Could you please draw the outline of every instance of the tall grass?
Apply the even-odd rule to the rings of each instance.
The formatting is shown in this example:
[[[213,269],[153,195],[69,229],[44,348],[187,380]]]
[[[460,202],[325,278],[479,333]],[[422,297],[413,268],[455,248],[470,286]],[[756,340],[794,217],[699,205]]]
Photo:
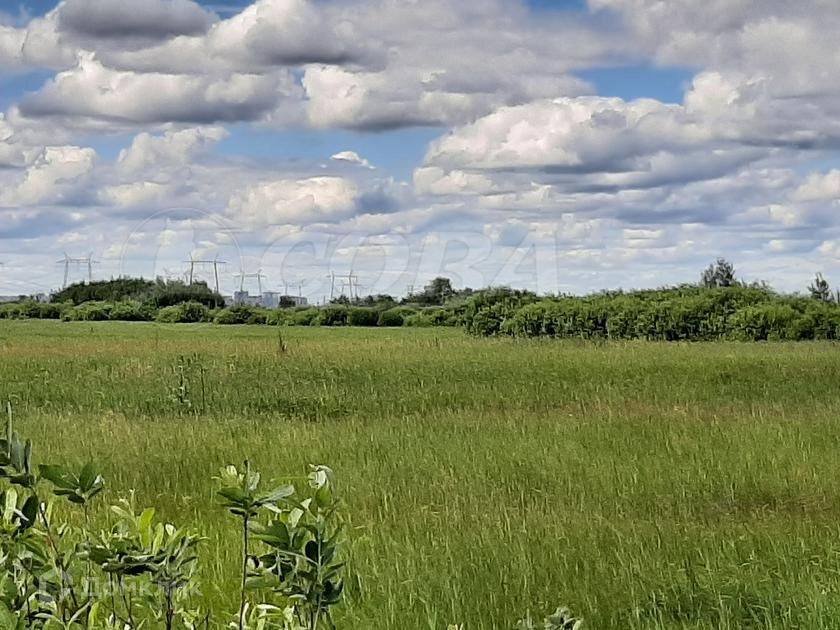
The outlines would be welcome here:
[[[159,506],[162,518],[195,524],[208,536],[202,576],[209,598],[234,604],[239,545],[223,513],[209,508],[213,475],[221,464],[248,458],[269,478],[282,479],[312,462],[328,462],[336,469],[351,520],[347,601],[337,618],[340,628],[421,629],[464,623],[466,629],[506,628],[526,611],[542,612],[562,602],[585,617],[591,629],[837,628],[840,618],[840,386],[840,353],[831,343],[706,344],[600,343],[470,338],[450,329],[287,329],[281,354],[273,328],[104,323],[0,322],[0,398],[14,401],[20,430],[42,447],[36,458],[80,464],[90,456],[104,462],[111,495],[136,488],[139,503]]]

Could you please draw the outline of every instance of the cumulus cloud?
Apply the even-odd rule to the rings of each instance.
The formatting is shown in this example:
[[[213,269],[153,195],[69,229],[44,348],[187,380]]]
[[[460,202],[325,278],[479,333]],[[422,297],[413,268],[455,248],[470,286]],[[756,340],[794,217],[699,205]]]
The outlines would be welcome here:
[[[719,178],[765,157],[767,151],[731,142],[707,120],[684,107],[647,99],[628,102],[618,98],[580,97],[539,101],[515,107],[501,108],[469,125],[458,128],[429,146],[424,165],[415,172],[415,184],[425,193],[437,195],[483,195],[485,204],[498,206],[506,204],[544,206],[564,195],[574,203],[605,193],[624,193]]]
[[[197,154],[227,136],[227,131],[221,127],[204,127],[168,131],[161,135],[154,135],[144,132],[137,135],[128,147],[120,152],[117,163],[120,171],[124,173],[135,173],[152,168],[163,170],[171,167],[186,164]]]
[[[115,39],[120,38],[167,39],[180,35],[193,35],[206,32],[214,20],[213,15],[191,0],[146,0],[136,3],[127,3],[121,0],[64,0],[57,9],[58,26],[63,30],[84,37]]]
[[[0,68],[17,69],[32,67],[41,67],[55,69],[63,68],[72,64],[78,51],[77,47],[68,42],[59,30],[57,23],[55,9],[43,17],[33,18],[26,26],[18,27],[0,24]]]
[[[354,209],[359,192],[355,184],[347,179],[336,177],[312,177],[307,179],[267,181],[236,192],[232,195],[227,213],[236,224],[255,229],[287,224],[310,224],[322,222],[329,222],[348,217]]]
[[[6,191],[0,199],[4,205],[13,207],[37,204],[54,204],[70,201],[74,193],[78,191],[94,167],[96,156],[94,149],[71,146],[60,146],[58,147],[46,147],[32,164],[25,170],[23,179],[15,189]]]
[[[37,25],[35,21],[0,38],[0,50],[21,59],[19,39],[32,39],[38,27],[53,34],[39,38],[50,51],[26,56],[32,64],[40,56],[67,70],[22,104],[22,112],[31,117],[56,116],[93,120],[105,125],[126,121],[142,124],[164,120],[194,123],[265,120],[280,127],[307,121],[311,126],[379,130],[419,125],[463,124],[496,108],[541,98],[589,93],[592,86],[574,76],[572,70],[614,56],[621,47],[617,40],[603,38],[585,23],[548,17],[537,21],[521,5],[510,0],[483,0],[467,4],[444,0],[410,3],[387,0],[363,0],[358,3],[317,3],[306,0],[258,0],[232,17],[207,24],[214,18],[189,0],[155,0],[138,11],[127,12],[116,0],[108,0],[101,19],[81,20],[89,0],[67,0]],[[172,20],[157,20],[159,13],[172,14]],[[240,98],[224,93],[227,84]]]
[[[270,75],[238,74],[227,76],[185,76],[170,74],[143,74],[127,71],[116,71],[101,64],[93,54],[83,54],[74,68],[61,72],[41,90],[20,103],[20,112],[27,117],[56,117],[123,125],[177,123],[191,123],[206,124],[224,121],[256,120],[294,90],[289,75],[278,73]]]
[[[701,69],[685,101],[690,110],[709,119],[731,138],[755,144],[807,148],[837,147],[840,142],[840,51],[836,45],[836,33],[840,27],[840,13],[834,0],[804,0],[797,2],[778,0],[714,0],[701,5],[690,0],[589,0],[591,8],[616,12],[622,16],[640,48],[653,55],[659,63],[683,65]]]
[[[840,272],[840,176],[834,163],[840,142],[840,55],[835,41],[840,22],[835,0],[712,0],[701,6],[691,0],[588,0],[592,12],[533,12],[521,0],[359,0],[355,1],[257,0],[222,19],[192,0],[150,0],[128,10],[117,0],[65,0],[41,18],[0,22],[0,65],[7,69],[51,68],[58,74],[0,115],[0,249],[25,241],[95,248],[93,233],[119,234],[165,211],[166,230],[144,230],[135,252],[141,259],[154,239],[172,244],[174,261],[185,259],[184,247],[209,250],[223,242],[215,220],[232,225],[241,245],[265,247],[275,237],[291,247],[314,228],[327,240],[355,234],[403,238],[413,252],[400,267],[432,274],[480,269],[474,284],[510,281],[550,290],[694,280],[697,270],[718,254],[734,255],[746,275],[771,267],[783,286],[825,259]],[[351,149],[298,160],[225,155],[242,147],[236,140],[217,148],[230,122],[255,124],[266,135],[281,127],[339,128],[374,134],[412,126],[443,127],[408,183],[388,174],[406,170],[404,160],[372,166]],[[695,68],[681,104],[593,96],[595,87],[575,75],[583,68],[646,62]],[[103,160],[81,145],[94,133],[133,133],[116,160]],[[341,264],[382,264],[382,248],[362,239],[341,247]],[[174,236],[200,224],[184,208],[199,208],[207,223],[189,243]],[[447,255],[470,249],[454,267]],[[550,282],[531,282],[546,270]]]
[[[816,173],[809,175],[805,182],[798,188],[794,196],[796,200],[809,202],[810,201],[840,201],[840,170],[834,169],[826,173]]]

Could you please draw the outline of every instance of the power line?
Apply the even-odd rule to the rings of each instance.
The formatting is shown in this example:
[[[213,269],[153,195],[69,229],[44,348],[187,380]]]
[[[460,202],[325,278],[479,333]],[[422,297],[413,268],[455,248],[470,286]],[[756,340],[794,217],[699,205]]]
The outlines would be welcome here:
[[[92,253],[85,257],[71,257],[65,253],[63,259],[56,261],[56,264],[64,264],[64,275],[62,288],[66,288],[68,285],[69,276],[71,265],[77,269],[81,269],[86,266],[87,270],[87,277],[88,283],[92,283],[92,268],[94,264],[99,264],[99,261],[94,261]]]
[[[194,259],[192,258],[188,261],[186,261],[190,266],[188,274],[188,282],[191,286],[194,282],[195,272],[197,268],[205,268],[212,267],[215,283],[216,293],[220,293],[219,265],[226,265],[227,261],[221,261],[216,258],[211,260],[203,259]]]
[[[255,278],[257,281],[259,295],[263,295],[262,284],[262,279],[268,277],[262,273],[262,269],[258,269],[256,273],[245,273],[243,269],[235,276],[240,278],[240,292],[244,292],[244,283],[246,278]]]

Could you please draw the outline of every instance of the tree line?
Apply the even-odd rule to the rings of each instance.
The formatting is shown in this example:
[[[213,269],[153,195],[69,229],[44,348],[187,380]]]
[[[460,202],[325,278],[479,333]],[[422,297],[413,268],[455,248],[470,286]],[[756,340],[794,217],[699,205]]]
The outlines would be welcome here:
[[[532,292],[503,287],[456,290],[449,279],[440,277],[400,300],[386,294],[350,299],[344,296],[322,307],[293,307],[274,309],[251,306],[224,306],[224,299],[201,282],[189,286],[181,282],[124,278],[108,281],[73,285],[53,295],[48,305],[29,301],[0,305],[0,319],[60,319],[66,321],[156,321],[162,323],[211,323],[225,325],[460,327],[477,336],[546,337],[594,339],[706,340],[730,339],[747,341],[774,340],[840,339],[840,296],[819,273],[805,294],[782,295],[763,282],[746,283],[738,278],[733,263],[720,258],[703,271],[697,284],[638,291],[605,291],[585,296],[559,295],[540,296]]]

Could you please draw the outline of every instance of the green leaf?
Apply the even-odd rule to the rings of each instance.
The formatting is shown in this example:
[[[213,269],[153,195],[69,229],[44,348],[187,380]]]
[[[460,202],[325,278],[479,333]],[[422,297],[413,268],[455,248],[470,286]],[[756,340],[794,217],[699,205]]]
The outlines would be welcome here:
[[[259,501],[261,504],[270,503],[275,503],[294,495],[295,491],[294,486],[290,485],[281,486],[276,488],[269,493],[263,496]]]
[[[79,476],[78,485],[79,489],[83,492],[88,492],[93,486],[98,477],[95,466],[92,462],[88,462],[83,468]]]
[[[40,502],[37,496],[33,495],[28,497],[21,509],[21,512],[25,519],[25,521],[23,525],[24,529],[28,529],[34,525],[37,518],[38,510]]]
[[[40,475],[49,481],[54,485],[59,488],[71,490],[78,486],[78,481],[72,473],[64,467],[57,465],[49,465],[41,464],[39,468]]]

